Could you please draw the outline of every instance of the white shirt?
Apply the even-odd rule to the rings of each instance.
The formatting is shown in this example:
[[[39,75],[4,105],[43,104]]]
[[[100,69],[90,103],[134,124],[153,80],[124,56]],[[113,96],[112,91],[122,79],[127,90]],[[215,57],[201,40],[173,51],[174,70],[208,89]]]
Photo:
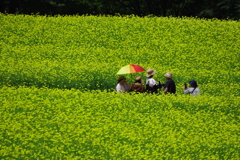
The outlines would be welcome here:
[[[194,88],[190,87],[192,88],[189,88],[185,90],[184,91],[185,94],[192,94],[192,96],[196,96],[200,94],[200,89],[198,88],[195,89],[193,93],[192,92]]]
[[[129,87],[127,84],[122,84],[118,83],[116,87],[117,92],[122,92],[120,93],[127,92],[128,92],[130,88]]]
[[[152,78],[149,78],[146,80],[146,85],[147,83],[150,87],[154,87],[152,86],[156,85],[156,81]]]

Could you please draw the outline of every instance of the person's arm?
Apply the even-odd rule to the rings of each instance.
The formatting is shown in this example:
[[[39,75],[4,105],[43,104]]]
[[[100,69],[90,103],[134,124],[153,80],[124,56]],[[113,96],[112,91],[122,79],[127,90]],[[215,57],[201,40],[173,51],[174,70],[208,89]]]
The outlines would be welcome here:
[[[188,89],[189,87],[188,86],[184,86],[183,88],[183,92],[186,94],[188,94]]]
[[[170,83],[168,80],[165,84],[164,93],[165,94],[167,94]]]
[[[183,89],[184,94],[188,94],[191,93],[189,88],[188,88],[184,90]]]
[[[117,92],[121,92],[121,86],[118,84],[117,83],[116,90]]]
[[[167,94],[168,89],[167,86],[164,90],[164,94]]]

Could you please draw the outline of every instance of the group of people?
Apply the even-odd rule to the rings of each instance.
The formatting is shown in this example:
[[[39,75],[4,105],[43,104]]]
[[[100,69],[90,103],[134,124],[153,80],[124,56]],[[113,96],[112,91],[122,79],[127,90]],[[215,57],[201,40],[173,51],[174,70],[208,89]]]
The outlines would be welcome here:
[[[163,93],[166,94],[176,94],[176,85],[174,81],[173,82],[173,77],[171,72],[166,73],[164,76],[166,79],[166,83],[157,83],[155,79],[153,78],[156,73],[156,70],[150,69],[147,70],[146,81],[146,85],[144,85],[144,80],[139,76],[137,76],[134,83],[130,85],[126,80],[127,79],[123,76],[119,76],[116,88],[117,92],[123,93],[126,92],[131,92],[142,93],[146,92],[149,93],[154,94],[158,93],[158,90],[162,88],[163,88]],[[193,96],[201,94],[200,93],[200,89],[199,89],[196,81],[194,80],[193,80],[189,82],[190,86],[185,85],[183,89],[183,93],[188,94],[192,94]]]

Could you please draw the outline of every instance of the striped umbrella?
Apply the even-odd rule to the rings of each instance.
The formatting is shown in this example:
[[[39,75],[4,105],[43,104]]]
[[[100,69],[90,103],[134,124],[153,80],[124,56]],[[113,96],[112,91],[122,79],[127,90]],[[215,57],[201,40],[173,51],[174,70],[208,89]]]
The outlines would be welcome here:
[[[127,65],[121,68],[117,73],[118,74],[127,74],[141,72],[145,71],[145,69],[137,65],[136,65],[131,64]]]

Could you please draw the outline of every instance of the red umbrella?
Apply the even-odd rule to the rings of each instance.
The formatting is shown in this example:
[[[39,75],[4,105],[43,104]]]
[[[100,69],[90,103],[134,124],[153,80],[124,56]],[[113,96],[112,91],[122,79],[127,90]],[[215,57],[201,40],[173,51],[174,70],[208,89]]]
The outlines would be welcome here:
[[[137,65],[136,65],[131,64],[127,65],[121,68],[117,73],[118,74],[125,74],[134,73],[146,71],[145,69]]]

